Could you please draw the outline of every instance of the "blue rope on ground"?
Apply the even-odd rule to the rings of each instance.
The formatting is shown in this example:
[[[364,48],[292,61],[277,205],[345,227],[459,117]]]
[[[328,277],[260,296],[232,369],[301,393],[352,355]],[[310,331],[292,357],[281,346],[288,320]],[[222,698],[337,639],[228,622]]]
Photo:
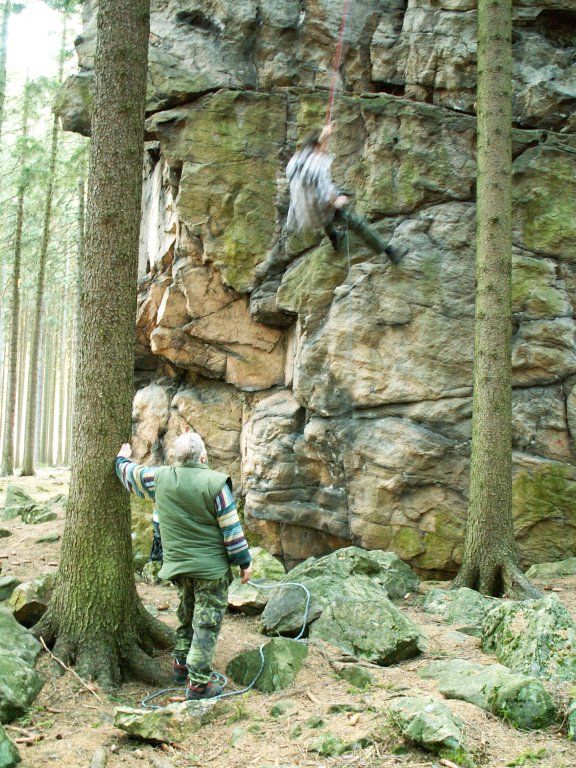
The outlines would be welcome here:
[[[308,621],[309,611],[311,596],[309,590],[302,584],[295,582],[285,582],[277,584],[269,585],[260,584],[251,580],[247,583],[258,589],[271,590],[290,586],[294,586],[304,590],[306,597],[302,626],[299,633],[294,639],[297,641],[304,642],[303,638]],[[242,689],[226,692],[212,698],[216,700],[244,694],[250,691],[254,686],[262,673],[265,664],[264,649],[267,643],[262,643],[259,647],[260,663],[260,667],[256,675],[249,685]],[[182,687],[177,688],[168,688],[160,690],[145,697],[141,703],[141,707],[149,709],[158,709],[162,707],[148,703],[157,698],[175,692],[182,693]],[[228,686],[228,678],[224,675],[217,672],[212,672],[212,680],[223,687]]]

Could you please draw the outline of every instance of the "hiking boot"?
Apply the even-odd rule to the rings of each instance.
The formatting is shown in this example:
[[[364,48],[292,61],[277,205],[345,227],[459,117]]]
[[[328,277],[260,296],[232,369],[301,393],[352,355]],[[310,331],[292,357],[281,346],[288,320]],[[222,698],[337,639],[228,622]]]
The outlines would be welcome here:
[[[185,659],[178,658],[174,658],[173,665],[173,681],[177,684],[185,684],[188,678],[188,670]]]
[[[195,684],[190,681],[189,680],[186,692],[186,700],[201,700],[214,698],[220,696],[223,691],[223,686],[216,684],[211,681],[204,684]]]

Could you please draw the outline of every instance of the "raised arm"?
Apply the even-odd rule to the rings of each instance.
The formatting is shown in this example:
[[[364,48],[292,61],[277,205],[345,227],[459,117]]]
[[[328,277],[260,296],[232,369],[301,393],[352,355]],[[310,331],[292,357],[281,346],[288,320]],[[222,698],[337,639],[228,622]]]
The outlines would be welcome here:
[[[116,458],[115,470],[118,477],[125,488],[130,492],[141,498],[155,501],[155,477],[157,468],[145,467],[141,466],[130,460],[131,449],[129,444],[124,444],[120,450]]]
[[[215,498],[216,515],[224,541],[230,563],[239,566],[242,572],[242,583],[246,583],[251,577],[251,557],[248,545],[238,516],[236,503],[228,484],[225,484],[222,490]]]

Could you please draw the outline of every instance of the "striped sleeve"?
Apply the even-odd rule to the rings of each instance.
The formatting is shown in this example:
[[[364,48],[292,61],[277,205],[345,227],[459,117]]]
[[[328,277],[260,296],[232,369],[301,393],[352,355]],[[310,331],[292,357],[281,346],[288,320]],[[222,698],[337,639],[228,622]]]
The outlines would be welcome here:
[[[251,564],[251,557],[248,544],[246,540],[238,514],[236,504],[229,486],[225,484],[222,490],[215,498],[216,514],[230,563],[245,569]]]
[[[155,477],[157,468],[145,467],[137,464],[124,457],[116,457],[116,473],[125,488],[130,492],[141,498],[155,501]]]

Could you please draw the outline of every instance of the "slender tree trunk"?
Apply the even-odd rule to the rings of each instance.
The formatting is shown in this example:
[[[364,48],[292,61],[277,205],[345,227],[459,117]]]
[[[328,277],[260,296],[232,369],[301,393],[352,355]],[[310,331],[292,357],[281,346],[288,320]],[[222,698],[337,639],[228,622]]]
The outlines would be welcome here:
[[[50,240],[50,229],[52,214],[53,193],[58,154],[59,118],[55,113],[53,120],[50,155],[43,223],[43,230],[38,265],[33,326],[31,340],[28,393],[24,442],[24,455],[22,464],[21,475],[25,476],[34,475],[34,462],[36,435],[36,394],[39,384],[39,375],[38,362],[41,322],[44,297],[45,275],[47,257]],[[58,82],[62,83],[66,48],[66,15],[63,13],[59,63]]]
[[[7,45],[8,22],[11,14],[12,6],[11,0],[6,0],[3,11],[2,26],[0,32],[0,147],[1,145],[4,116],[4,110],[6,87],[6,67]]]
[[[48,611],[34,631],[55,642],[56,654],[68,661],[75,660],[80,675],[97,678],[104,687],[118,682],[123,672],[154,680],[164,676],[146,653],[156,644],[168,644],[171,632],[147,614],[136,593],[132,567],[129,499],[114,474],[114,459],[119,446],[130,435],[132,402],[138,247],[141,198],[144,105],[150,0],[100,0],[98,11],[94,102],[89,186],[87,244],[82,297],[77,382],[74,455],[67,520],[63,538],[59,576]],[[94,563],[99,571],[94,578]]]
[[[26,153],[26,141],[28,133],[28,125],[30,102],[30,89],[27,82],[24,90],[21,137],[20,138],[20,175],[17,191],[17,209],[12,280],[10,343],[9,361],[4,429],[2,464],[0,471],[0,476],[13,475],[14,469],[14,440],[18,347],[19,335],[20,295],[20,276],[24,207],[24,201],[27,184]]]
[[[22,452],[22,441],[23,435],[26,404],[26,376],[28,360],[29,344],[29,319],[30,315],[28,305],[21,306],[19,328],[19,334],[17,374],[17,391],[16,400],[14,444],[15,444],[14,464],[16,468],[21,466]]]
[[[511,0],[479,0],[478,6],[477,187],[477,217],[476,312],[474,358],[474,383],[470,496],[463,562],[453,586],[467,586],[488,595],[521,597],[538,594],[519,570],[514,537],[512,508],[511,368],[511,260],[512,244],[511,199]]]
[[[34,461],[36,465],[42,462],[41,453],[42,447],[41,443],[42,427],[42,407],[44,390],[45,374],[45,343],[44,334],[45,336],[44,324],[41,322],[40,333],[40,345],[38,363],[38,371],[39,385],[37,389],[36,400],[36,414],[35,433],[36,435]]]

